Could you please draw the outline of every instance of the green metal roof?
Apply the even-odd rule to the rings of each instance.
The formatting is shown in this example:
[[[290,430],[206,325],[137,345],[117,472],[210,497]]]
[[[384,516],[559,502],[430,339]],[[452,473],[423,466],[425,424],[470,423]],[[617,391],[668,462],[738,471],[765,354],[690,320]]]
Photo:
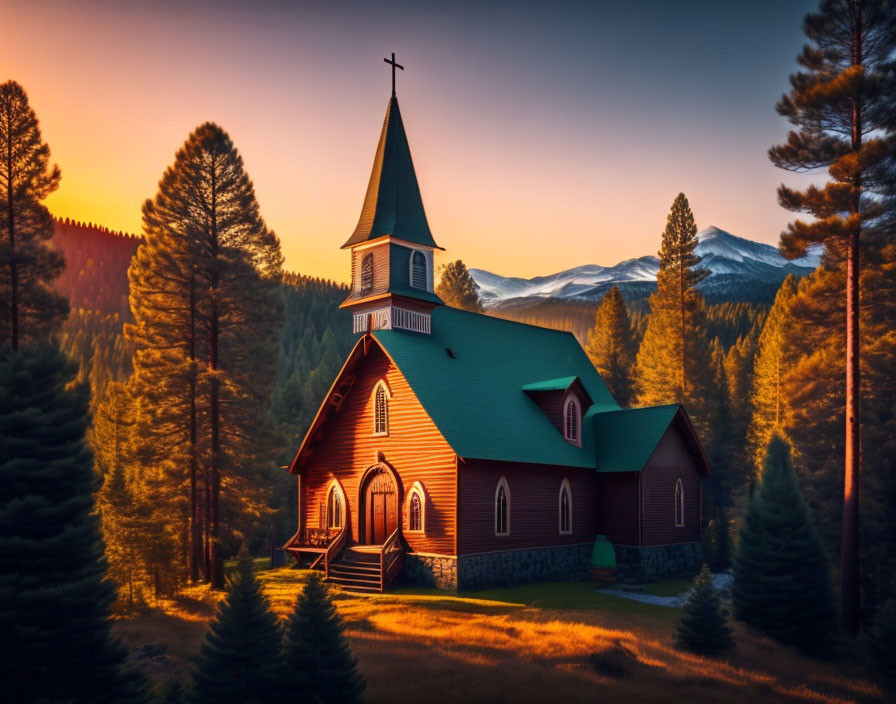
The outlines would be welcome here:
[[[428,225],[405,131],[397,100],[393,95],[389,103],[376,153],[369,183],[359,221],[353,233],[343,247],[348,247],[388,235],[418,244],[437,247]]]
[[[564,391],[569,388],[576,379],[576,376],[569,376],[556,379],[552,379],[538,382],[530,383],[523,385],[522,389],[527,392],[540,391],[560,390]]]
[[[599,472],[617,472],[640,471],[644,466],[665,432],[681,408],[679,404],[617,410],[595,415],[593,423],[596,463]]]
[[[455,452],[461,457],[595,468],[595,451],[591,419],[598,413],[620,409],[574,336],[567,332],[561,332],[440,306],[432,311],[432,333],[428,335],[400,330],[377,330],[372,333],[404,375],[420,402]],[[578,378],[593,401],[583,420],[583,447],[568,444],[544,413],[522,388],[526,385],[557,378]]]

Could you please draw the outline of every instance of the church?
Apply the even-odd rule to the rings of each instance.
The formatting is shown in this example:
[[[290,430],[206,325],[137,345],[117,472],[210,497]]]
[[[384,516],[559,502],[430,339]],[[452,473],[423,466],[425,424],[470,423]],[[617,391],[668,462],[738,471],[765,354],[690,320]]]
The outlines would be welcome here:
[[[289,469],[298,481],[298,531],[283,547],[302,564],[324,571],[328,580],[359,592],[381,592],[398,583],[462,590],[540,580],[586,578],[596,538],[613,544],[620,578],[634,583],[695,573],[702,562],[700,539],[702,480],[710,470],[693,427],[681,405],[620,408],[573,334],[446,307],[434,291],[434,252],[439,248],[429,228],[394,87],[394,54],[393,85],[358,225],[343,246],[351,259],[351,289],[342,306],[351,310],[358,339],[320,407]]]

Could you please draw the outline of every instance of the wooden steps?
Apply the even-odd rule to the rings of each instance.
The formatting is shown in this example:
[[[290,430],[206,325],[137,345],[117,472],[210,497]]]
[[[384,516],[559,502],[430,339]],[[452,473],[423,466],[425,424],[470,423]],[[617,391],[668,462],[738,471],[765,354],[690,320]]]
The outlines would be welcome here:
[[[346,590],[364,593],[379,593],[383,592],[381,565],[379,552],[373,552],[368,549],[363,551],[346,548],[343,553],[341,559],[329,564],[329,581]]]

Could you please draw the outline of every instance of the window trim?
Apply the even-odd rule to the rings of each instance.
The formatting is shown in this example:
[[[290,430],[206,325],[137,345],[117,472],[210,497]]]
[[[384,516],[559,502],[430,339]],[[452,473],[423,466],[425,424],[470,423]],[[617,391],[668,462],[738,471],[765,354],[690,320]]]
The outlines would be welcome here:
[[[493,504],[494,520],[493,524],[495,536],[500,537],[510,536],[511,530],[511,496],[508,483],[505,476],[501,476],[498,481],[495,491]],[[500,533],[498,529],[499,523],[498,499],[502,486],[504,490],[505,504],[505,531]]]
[[[674,490],[674,513],[675,527],[685,527],[685,496],[683,483],[681,477],[677,477]]]
[[[409,284],[410,288],[427,291],[430,291],[429,279],[429,265],[428,258],[423,250],[419,249],[412,249],[409,260]],[[414,258],[418,253],[423,259],[423,265],[424,279],[422,287],[416,286],[414,282]]]
[[[426,533],[426,511],[427,501],[426,494],[420,482],[415,482],[408,491],[405,500],[405,505],[406,525],[405,532],[413,534],[422,535]],[[411,502],[414,495],[418,496],[420,503],[420,529],[411,529]]]
[[[390,432],[390,416],[389,406],[391,399],[391,392],[385,380],[381,379],[375,384],[372,395],[373,403],[373,431],[372,435],[375,437],[382,437],[389,436]],[[380,389],[384,391],[385,415],[385,428],[381,431],[377,429],[378,418],[377,407],[377,400]]]
[[[347,503],[346,494],[339,480],[334,478],[328,484],[325,496],[325,525],[327,529],[344,529],[346,525],[347,513]],[[341,525],[330,525],[330,501],[331,495],[335,492],[341,503],[342,517]]]
[[[560,535],[571,535],[573,532],[573,504],[571,487],[568,478],[564,478],[561,483],[558,495],[558,530]],[[565,489],[568,500],[568,530],[563,530],[563,497]]]
[[[581,447],[582,445],[581,437],[582,433],[582,410],[581,403],[575,394],[570,393],[565,396],[562,407],[562,417],[563,437],[569,443]],[[576,436],[571,438],[568,434],[568,410],[570,405],[574,405],[575,409],[575,430]]]

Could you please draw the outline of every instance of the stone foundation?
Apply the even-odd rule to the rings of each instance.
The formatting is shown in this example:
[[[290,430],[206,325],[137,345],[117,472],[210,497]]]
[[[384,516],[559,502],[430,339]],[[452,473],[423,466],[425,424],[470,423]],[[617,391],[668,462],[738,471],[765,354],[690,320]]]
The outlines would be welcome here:
[[[458,587],[457,570],[457,558],[450,556],[409,553],[404,557],[404,566],[400,579],[401,583],[413,586],[435,587],[448,590],[457,591]]]
[[[585,544],[483,553],[458,557],[458,579],[460,589],[465,590],[497,586],[506,586],[540,580],[578,580],[587,578],[592,544]]]
[[[617,570],[620,580],[625,583],[640,584],[668,578],[689,577],[694,575],[700,570],[703,561],[702,548],[699,542],[655,547],[635,547],[615,545],[617,564]]]
[[[574,545],[483,553],[458,557],[417,553],[406,553],[404,568],[399,578],[401,585],[431,587],[453,591],[512,585],[535,581],[568,580],[588,580],[592,543]],[[640,584],[668,578],[689,577],[697,573],[702,565],[703,558],[700,542],[666,546],[641,548],[615,545],[618,577],[623,583]]]

